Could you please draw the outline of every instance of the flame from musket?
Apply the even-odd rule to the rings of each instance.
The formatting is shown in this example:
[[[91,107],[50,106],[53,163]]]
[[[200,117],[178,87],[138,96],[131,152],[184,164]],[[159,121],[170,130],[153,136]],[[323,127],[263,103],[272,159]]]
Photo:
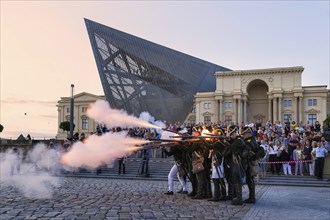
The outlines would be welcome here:
[[[203,131],[202,129],[201,136],[208,136],[209,137],[210,134],[212,134],[208,131],[210,130],[205,129]],[[210,140],[210,138],[204,138],[207,140]]]
[[[97,122],[100,123],[104,123],[109,126],[112,127],[136,127],[153,128],[160,129],[161,127],[152,124],[146,121],[127,114],[127,112],[123,110],[113,109],[110,106],[108,102],[101,100],[99,100],[94,103],[90,105],[87,111],[87,116],[93,119]]]

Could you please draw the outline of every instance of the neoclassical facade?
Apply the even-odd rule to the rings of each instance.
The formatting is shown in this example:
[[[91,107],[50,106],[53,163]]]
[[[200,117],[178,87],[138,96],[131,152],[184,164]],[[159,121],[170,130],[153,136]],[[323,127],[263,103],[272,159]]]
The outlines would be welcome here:
[[[87,138],[91,132],[95,132],[96,130],[97,123],[93,120],[87,117],[86,113],[87,109],[90,104],[95,102],[98,100],[105,100],[105,96],[99,96],[85,92],[83,92],[74,96],[74,125],[75,123],[74,133],[78,132],[79,134],[84,133]],[[59,128],[60,123],[66,121],[70,121],[70,97],[62,97],[58,102],[57,106],[58,112],[58,126],[57,139],[64,139],[68,136],[67,132]]]
[[[300,66],[296,67],[272,68],[248,70],[226,71],[216,72],[216,90],[213,92],[200,92],[195,95],[195,107],[192,113],[188,116],[187,121],[199,123],[202,122],[225,122],[226,124],[233,123],[246,123],[260,121],[265,122],[269,120],[273,122],[278,120],[282,122],[287,121],[302,121],[306,124],[306,121],[313,123],[317,120],[321,122],[330,114],[330,90],[328,90],[326,85],[316,86],[302,86],[301,79],[304,68]]]

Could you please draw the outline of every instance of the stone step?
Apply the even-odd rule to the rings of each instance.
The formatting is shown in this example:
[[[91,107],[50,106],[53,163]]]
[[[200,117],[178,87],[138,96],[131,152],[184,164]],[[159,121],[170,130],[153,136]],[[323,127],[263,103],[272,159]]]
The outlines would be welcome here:
[[[126,169],[126,175],[118,175],[118,162],[115,162],[112,167],[101,167],[101,173],[96,174],[96,169],[92,170],[86,170],[78,172],[69,172],[64,175],[68,176],[81,177],[106,178],[133,179],[160,180],[166,181],[168,174],[174,163],[173,160],[173,156],[168,158],[158,158],[150,159],[149,164],[149,176],[138,175],[141,168],[142,158],[128,158],[125,165]],[[314,177],[307,174],[303,176],[287,175],[273,175],[269,172],[266,179],[260,179],[255,181],[262,185],[267,185],[290,186],[320,187],[330,187],[330,182],[318,180]]]

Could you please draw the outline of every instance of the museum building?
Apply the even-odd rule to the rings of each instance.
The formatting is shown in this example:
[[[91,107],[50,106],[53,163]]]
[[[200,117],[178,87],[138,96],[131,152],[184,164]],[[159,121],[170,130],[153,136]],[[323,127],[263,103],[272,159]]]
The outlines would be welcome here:
[[[275,122],[277,121],[284,122],[290,121],[315,123],[317,120],[321,122],[330,114],[330,91],[326,85],[314,86],[302,86],[301,79],[304,68],[300,66],[296,67],[286,67],[248,70],[224,71],[215,72],[216,84],[216,90],[213,92],[198,92],[195,96],[195,107],[192,113],[188,117],[188,121],[197,123],[204,122],[224,122],[225,124],[236,123],[247,123],[259,121],[264,123],[268,121]]]

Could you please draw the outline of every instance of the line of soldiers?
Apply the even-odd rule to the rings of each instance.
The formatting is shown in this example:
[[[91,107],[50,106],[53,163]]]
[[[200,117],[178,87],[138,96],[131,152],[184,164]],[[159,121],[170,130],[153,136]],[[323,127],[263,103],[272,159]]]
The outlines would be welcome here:
[[[211,127],[207,129],[213,134],[207,138],[201,137],[202,128],[194,127],[191,137],[199,137],[198,141],[185,141],[184,136],[182,142],[175,143],[170,149],[165,151],[169,156],[173,154],[175,163],[170,172],[168,177],[169,183],[169,190],[164,194],[169,195],[173,195],[173,177],[177,174],[182,186],[181,193],[187,194],[187,190],[185,178],[189,178],[192,185],[192,191],[187,195],[193,199],[207,199],[210,201],[222,201],[231,200],[233,205],[241,205],[244,203],[256,203],[255,192],[255,186],[254,177],[258,174],[259,168],[257,160],[265,155],[264,149],[259,146],[252,134],[252,129],[246,125],[241,133],[242,136],[239,135],[239,129],[236,125],[228,126],[226,133],[221,127]],[[249,196],[246,200],[242,201],[242,180],[245,176],[249,191]],[[211,178],[214,185],[214,191],[212,196],[211,183]]]

